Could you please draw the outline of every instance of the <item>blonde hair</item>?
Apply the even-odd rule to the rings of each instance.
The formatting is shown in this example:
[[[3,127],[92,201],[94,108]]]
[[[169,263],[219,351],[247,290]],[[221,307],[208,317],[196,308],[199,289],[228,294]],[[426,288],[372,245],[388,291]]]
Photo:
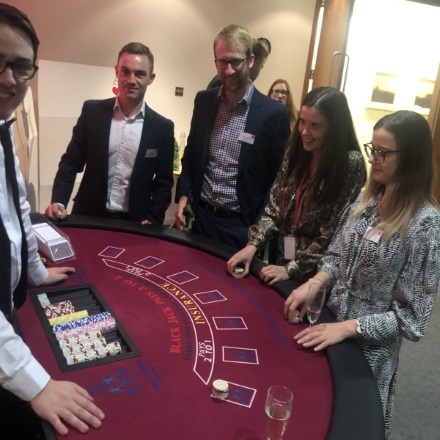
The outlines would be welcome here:
[[[423,204],[427,202],[438,208],[439,206],[432,194],[433,173],[433,145],[431,132],[428,123],[425,118],[416,112],[404,110],[393,113],[382,118],[375,124],[373,131],[382,128],[394,136],[398,152],[398,163],[394,178],[394,182],[386,187],[374,181],[370,176],[360,201],[351,214],[352,219],[358,218],[374,198],[385,191],[384,202],[380,207],[380,222],[376,228],[383,230],[382,239],[386,242],[396,233],[400,233],[400,238],[402,239],[414,214]]]
[[[252,38],[247,30],[243,26],[232,24],[222,28],[215,38],[213,46],[214,48],[214,55],[215,53],[215,48],[219,40],[223,40],[235,47],[243,48],[248,59],[252,56],[253,42]]]

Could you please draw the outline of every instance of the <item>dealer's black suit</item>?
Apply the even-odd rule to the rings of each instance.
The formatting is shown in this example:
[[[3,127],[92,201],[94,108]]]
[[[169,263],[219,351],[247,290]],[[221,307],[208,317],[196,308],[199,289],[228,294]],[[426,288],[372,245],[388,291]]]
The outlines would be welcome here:
[[[71,196],[76,176],[85,169],[79,190],[74,199],[73,214],[105,216],[108,184],[109,141],[115,98],[103,100],[91,100],[84,103],[81,114],[73,131],[73,135],[66,152],[61,159],[54,183],[52,194],[52,203],[61,203],[66,206]],[[174,124],[145,105],[145,114],[141,138],[130,181],[129,204],[129,218],[138,221],[146,219],[153,223],[163,223],[165,212],[171,201],[171,193],[173,181]]]
[[[253,145],[242,141],[239,158],[237,184],[236,190],[241,212],[241,220],[248,227],[256,222],[258,216],[267,201],[267,196],[283,157],[287,140],[290,132],[286,108],[278,102],[267,97],[255,89],[251,101],[246,121],[245,132],[255,136]],[[196,213],[199,205],[205,171],[208,162],[210,139],[219,103],[218,88],[199,92],[196,97],[188,141],[182,160],[182,171],[177,182],[176,193],[176,204],[181,196],[187,195],[192,191]]]

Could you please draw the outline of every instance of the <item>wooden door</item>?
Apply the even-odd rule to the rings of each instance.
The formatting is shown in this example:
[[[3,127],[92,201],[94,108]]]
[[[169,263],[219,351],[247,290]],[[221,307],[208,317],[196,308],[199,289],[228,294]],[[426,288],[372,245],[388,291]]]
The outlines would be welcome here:
[[[434,153],[433,156],[434,166],[436,173],[434,181],[434,187],[433,189],[434,195],[440,204],[440,63],[438,72],[431,102],[430,113],[429,111],[428,121],[432,130],[433,138]]]
[[[347,64],[348,60],[346,52],[349,27],[355,0],[316,0],[314,20],[303,89],[302,100],[308,92],[310,78],[314,81],[312,88],[331,85],[339,89],[343,89],[345,76],[344,71],[348,68]],[[434,144],[434,154],[433,159],[436,170],[436,178],[434,182],[434,195],[440,204],[440,65],[434,90],[428,119],[432,131]],[[325,7],[324,11],[316,58],[315,70],[312,70],[312,62],[318,28],[318,19],[321,6]],[[412,0],[417,2],[435,6],[439,6],[439,0]],[[335,51],[337,54],[334,58]]]
[[[348,36],[348,30],[355,0],[317,0],[315,10],[315,14],[309,51],[309,55],[304,84],[303,91],[303,99],[308,90],[309,78],[313,78],[313,88],[330,85],[340,89],[343,85],[344,70],[346,67],[346,51]],[[318,25],[318,18],[321,5],[324,7],[324,11],[315,68],[312,72],[312,61]]]

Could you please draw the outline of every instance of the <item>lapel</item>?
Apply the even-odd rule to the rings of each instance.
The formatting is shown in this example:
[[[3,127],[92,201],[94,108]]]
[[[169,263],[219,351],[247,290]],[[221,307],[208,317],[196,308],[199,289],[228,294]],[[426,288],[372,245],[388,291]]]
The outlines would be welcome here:
[[[96,152],[101,159],[102,157],[102,170],[107,180],[108,176],[109,150],[109,141],[114,108],[116,98],[112,98],[101,101],[101,111],[92,113],[92,115],[96,117],[93,122],[93,129],[95,129],[98,137],[96,140],[96,146],[91,146],[92,150],[97,147],[101,150]]]
[[[148,107],[145,102],[145,110],[144,121],[141,136],[139,147],[135,163],[135,166],[139,157],[145,157],[147,148],[149,145],[148,140],[156,139],[153,135],[155,130],[155,127],[153,122],[154,118],[154,114],[152,110]],[[158,145],[150,145],[150,147],[158,148]]]
[[[204,117],[201,122],[202,122],[203,141],[202,158],[202,163],[206,166],[208,161],[209,153],[210,140],[212,132],[213,127],[217,113],[219,104],[218,95],[218,90],[209,97],[211,102],[209,102],[205,106],[202,102],[200,106],[201,111],[204,111]],[[206,129],[203,128],[206,127]]]

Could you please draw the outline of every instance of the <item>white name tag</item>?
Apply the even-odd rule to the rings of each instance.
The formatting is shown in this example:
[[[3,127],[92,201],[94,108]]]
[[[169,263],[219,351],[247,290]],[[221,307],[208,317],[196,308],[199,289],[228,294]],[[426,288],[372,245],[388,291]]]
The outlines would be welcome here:
[[[241,132],[238,139],[239,141],[249,143],[247,144],[253,145],[254,143],[255,137],[256,136],[245,132]]]
[[[296,255],[296,241],[295,237],[291,236],[287,236],[285,237],[284,238],[284,259],[289,260],[294,260]]]
[[[384,231],[370,227],[368,227],[364,235],[364,239],[366,239],[375,243],[378,243]]]
[[[146,152],[145,157],[148,158],[152,158],[157,157],[158,153],[158,149],[147,149]]]

